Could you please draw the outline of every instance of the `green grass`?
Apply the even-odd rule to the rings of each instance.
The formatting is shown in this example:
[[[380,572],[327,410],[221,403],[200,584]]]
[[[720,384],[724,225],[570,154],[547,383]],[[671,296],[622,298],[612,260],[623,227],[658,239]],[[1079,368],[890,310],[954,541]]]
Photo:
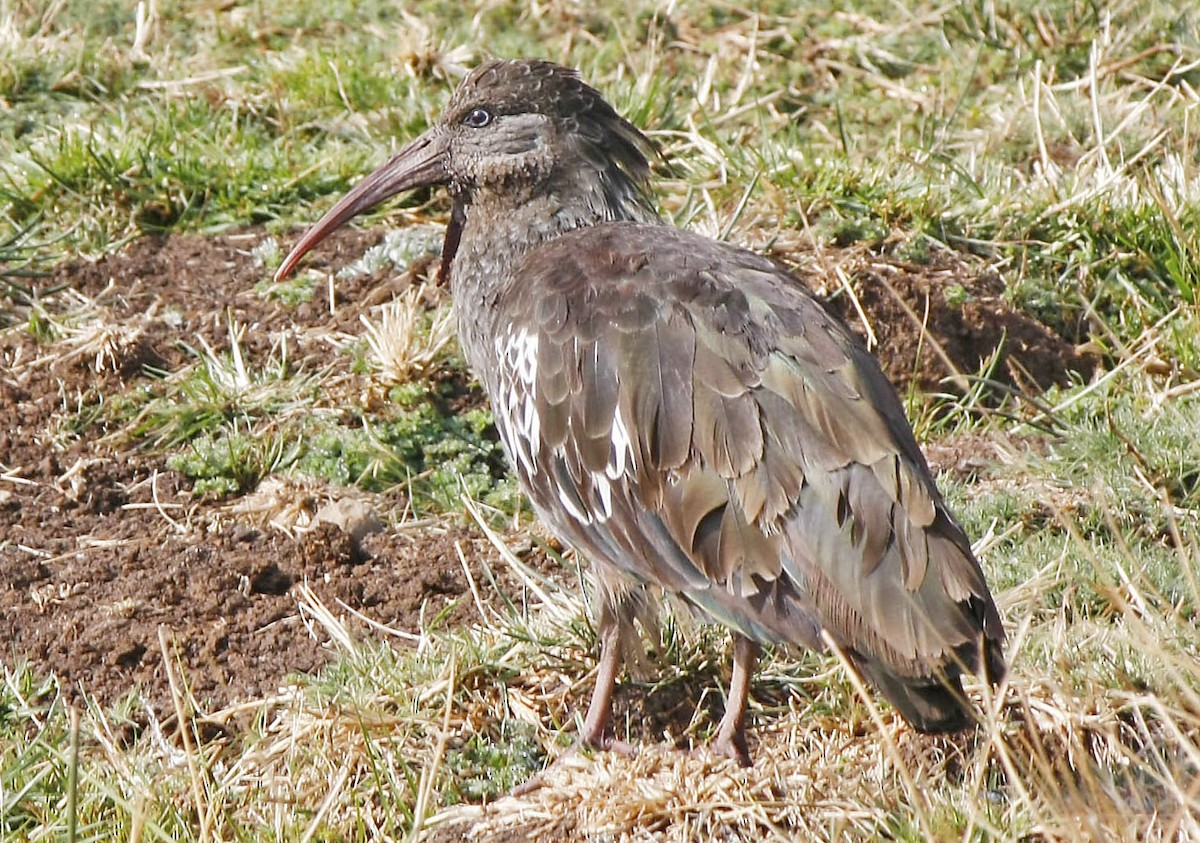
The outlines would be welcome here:
[[[1200,369],[1200,161],[1196,153],[1200,14],[1184,2],[893,4],[869,0],[796,11],[789,2],[764,3],[756,18],[735,4],[612,5],[417,2],[159,2],[140,42],[132,3],[69,1],[0,9],[0,329],[29,331],[47,348],[76,335],[78,322],[44,289],[46,268],[69,257],[104,255],[146,232],[212,232],[258,224],[273,232],[314,219],[391,148],[425,128],[449,95],[457,67],[488,55],[547,56],[575,65],[664,147],[660,205],[676,222],[757,247],[811,239],[818,251],[851,247],[919,262],[945,248],[1002,277],[1007,298],[1103,357],[1103,380],[993,407],[980,396],[909,396],[921,436],[978,435],[1002,442],[1014,458],[943,486],[971,536],[992,536],[982,555],[1012,637],[1008,707],[965,751],[896,747],[904,732],[879,728],[834,659],[773,652],[755,684],[761,767],[735,775],[659,750],[654,733],[637,761],[601,760],[573,783],[557,778],[531,798],[544,815],[577,814],[580,834],[677,839],[779,833],[826,839],[978,840],[1193,839],[1200,831],[1194,768],[1200,754],[1197,513],[1200,509],[1200,401],[1191,387]],[[593,639],[578,599],[524,575],[547,595],[478,629],[427,629],[415,653],[356,641],[323,676],[302,678],[283,700],[222,714],[227,731],[212,740],[188,717],[189,741],[148,729],[117,740],[128,711],[83,710],[73,757],[71,719],[53,682],[9,666],[0,689],[0,841],[65,839],[72,824],[78,840],[359,840],[408,837],[432,815],[496,799],[552,757],[588,691]],[[329,374],[295,367],[282,346],[259,359],[196,347],[185,366],[117,393],[89,396],[61,433],[66,438],[96,435],[161,456],[205,494],[236,497],[273,472],[378,490],[401,484],[422,513],[462,519],[461,492],[506,515],[519,507],[484,409],[453,417],[419,365],[402,380],[363,335],[343,352],[385,406],[326,401]],[[722,636],[668,625],[656,678],[637,684],[637,693],[714,692],[726,655]],[[255,290],[290,309],[324,293],[310,276]],[[397,213],[444,219],[445,197],[415,196],[380,210],[363,225]],[[370,260],[405,264],[428,248],[421,236],[393,244]],[[409,333],[428,344],[437,318],[424,313]],[[714,724],[701,712],[686,737],[704,738]],[[430,352],[431,367],[454,361],[450,350]]]
[[[167,452],[166,465],[193,480],[195,493],[226,496],[251,490],[269,473],[292,474],[377,492],[402,486],[417,512],[451,513],[460,509],[459,499],[464,491],[497,511],[510,514],[518,507],[519,493],[508,473],[489,410],[480,408],[453,415],[444,409],[445,394],[458,388],[450,381],[439,387],[420,381],[390,388],[380,409],[330,408],[319,399],[320,373],[292,372],[284,350],[272,356],[260,370],[246,365],[236,340],[233,353],[220,355],[207,348],[196,353],[202,359],[155,384],[136,388],[100,406],[89,405],[73,416],[66,430],[70,438],[88,435],[91,428],[108,428],[115,443]]]
[[[984,552],[1002,605],[1013,624],[1009,716],[986,725],[984,742],[963,768],[931,754],[908,774],[924,779],[924,797],[906,790],[900,765],[877,766],[890,750],[834,660],[781,652],[769,654],[755,686],[760,763],[756,771],[731,778],[648,743],[632,771],[576,781],[560,798],[570,805],[572,787],[644,800],[642,827],[699,806],[705,782],[781,782],[791,797],[759,807],[766,822],[823,836],[974,839],[1072,836],[1071,814],[1085,799],[1100,838],[1188,819],[1171,793],[1191,780],[1187,754],[1194,748],[1200,648],[1194,629],[1197,589],[1178,564],[1198,551],[1194,533],[1186,530],[1181,541],[1139,535],[1140,520],[1112,512],[1109,537],[1093,535],[1085,510],[1113,503],[1106,493],[1064,479],[1081,475],[1099,485],[1127,459],[1119,450],[1096,448],[1094,424],[1072,421],[1071,449],[1001,470],[1002,481],[951,487],[968,525],[980,534],[993,518],[1009,529]],[[576,598],[518,568],[534,588],[550,588],[545,601],[472,630],[430,629],[416,652],[356,641],[342,629],[333,639],[351,642],[336,665],[275,701],[216,715],[224,725],[215,738],[192,737],[193,768],[179,762],[180,747],[146,733],[118,751],[108,741],[123,717],[119,712],[84,712],[76,818],[79,827],[125,840],[137,824],[144,839],[198,839],[197,800],[210,820],[207,833],[230,839],[295,839],[310,828],[326,796],[338,807],[323,827],[337,839],[368,839],[376,831],[402,837],[429,805],[440,805],[449,823],[460,803],[493,800],[562,751],[559,731],[569,725],[582,689],[573,686],[594,643]],[[68,822],[63,799],[69,767],[69,721],[51,686],[20,669],[8,672],[0,700],[0,762],[11,804],[4,832],[31,840],[62,832]],[[633,683],[648,698],[671,687],[702,689],[718,683],[725,648],[722,634],[669,625],[652,681]],[[263,802],[286,794],[295,804],[265,829],[257,819]],[[829,790],[841,808],[850,799],[859,812],[827,823]],[[592,797],[591,811],[615,817],[619,799]],[[1172,445],[1150,440],[1145,455],[1171,461]],[[1200,404],[1182,404],[1177,421],[1196,424]],[[696,828],[722,828],[721,811],[709,812]],[[692,737],[702,741],[713,724],[701,718]],[[1071,490],[1073,511],[1052,499]],[[1134,409],[1113,398],[1114,416]],[[538,793],[553,804],[553,782]],[[1145,812],[1156,806],[1164,815],[1157,823]],[[418,804],[423,787],[431,788],[423,810]],[[327,610],[320,622],[339,624]]]
[[[319,477],[341,485],[355,484],[375,492],[399,485],[404,486],[420,511],[429,508],[442,513],[458,511],[463,491],[508,514],[516,508],[519,494],[513,480],[507,476],[503,453],[495,435],[489,410],[477,409],[458,415],[445,415],[427,390],[391,391],[394,409],[381,418],[346,418],[335,424],[322,424],[303,434],[303,450],[294,468],[302,474]]]

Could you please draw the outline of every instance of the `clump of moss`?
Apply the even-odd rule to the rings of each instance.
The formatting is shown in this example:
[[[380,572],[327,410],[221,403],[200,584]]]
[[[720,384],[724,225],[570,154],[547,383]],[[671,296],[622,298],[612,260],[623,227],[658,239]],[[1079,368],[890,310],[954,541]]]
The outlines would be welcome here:
[[[406,485],[411,499],[440,511],[458,510],[462,490],[487,505],[509,513],[515,509],[520,493],[509,474],[490,411],[479,407],[455,414],[445,407],[446,387],[414,382],[391,389],[388,417],[377,419],[364,416],[334,426],[325,424],[307,437],[296,470],[342,485],[355,484],[370,490],[379,490],[400,484]]]

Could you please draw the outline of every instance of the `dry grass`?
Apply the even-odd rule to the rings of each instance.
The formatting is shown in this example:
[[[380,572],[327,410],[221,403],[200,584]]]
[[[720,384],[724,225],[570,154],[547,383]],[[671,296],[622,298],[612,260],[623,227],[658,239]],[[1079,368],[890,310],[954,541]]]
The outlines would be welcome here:
[[[407,383],[430,374],[432,368],[454,340],[456,328],[452,308],[444,307],[430,313],[424,302],[427,291],[426,286],[422,285],[406,291],[395,300],[378,308],[378,319],[372,319],[365,315],[360,317],[366,332],[364,336],[370,353],[370,362],[378,383],[384,387]]]

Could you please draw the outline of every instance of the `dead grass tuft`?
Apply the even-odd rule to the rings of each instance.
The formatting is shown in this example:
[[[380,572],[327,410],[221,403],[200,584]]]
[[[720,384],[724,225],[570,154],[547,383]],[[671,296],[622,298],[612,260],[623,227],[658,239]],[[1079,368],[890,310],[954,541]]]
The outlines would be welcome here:
[[[385,387],[406,383],[417,377],[428,375],[448,347],[454,342],[456,327],[452,309],[447,306],[430,311],[426,303],[428,293],[427,285],[423,284],[418,287],[407,290],[393,301],[376,309],[377,320],[362,314],[360,319],[365,328],[365,339],[370,352],[370,361],[377,383]]]

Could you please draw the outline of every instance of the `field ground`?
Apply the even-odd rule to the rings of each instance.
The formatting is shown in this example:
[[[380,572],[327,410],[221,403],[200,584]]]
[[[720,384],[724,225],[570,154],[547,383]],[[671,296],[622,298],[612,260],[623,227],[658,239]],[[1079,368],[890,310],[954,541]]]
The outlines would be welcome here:
[[[627,26],[572,3],[425,4],[81,2],[0,5],[0,419],[0,830],[3,840],[636,840],[885,839],[1021,840],[1200,839],[1200,546],[1200,310],[1199,14],[1164,3],[922,6],[856,2],[838,12],[685,3],[644,6]],[[325,242],[294,281],[271,283],[281,250],[361,173],[434,117],[462,67],[490,54],[547,56],[575,65],[664,147],[660,202],[673,221],[754,247],[785,263],[872,347],[902,394],[941,485],[973,537],[1006,621],[1011,678],[995,692],[973,686],[983,723],[972,735],[922,738],[856,685],[833,656],[771,652],[752,690],[754,769],[714,761],[702,748],[721,712],[729,659],[723,634],[676,618],[617,696],[620,731],[641,748],[636,758],[575,752],[570,742],[596,666],[579,561],[540,530],[507,475],[485,401],[453,345],[448,294],[432,281],[447,208],[442,195],[406,200]],[[526,793],[508,791],[550,767]]]

